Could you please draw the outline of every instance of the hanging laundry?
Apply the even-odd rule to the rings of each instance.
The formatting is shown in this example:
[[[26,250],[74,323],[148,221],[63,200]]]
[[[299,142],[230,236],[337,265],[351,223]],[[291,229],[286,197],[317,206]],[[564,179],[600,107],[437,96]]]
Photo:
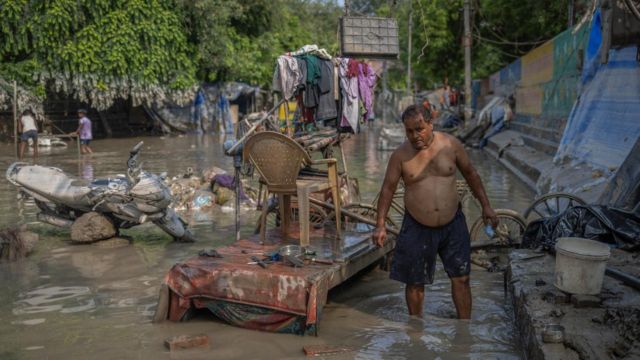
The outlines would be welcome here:
[[[318,106],[319,99],[319,95],[318,83],[321,76],[321,72],[319,59],[313,55],[302,55],[297,58],[303,59],[306,64],[306,81],[304,95],[304,106],[310,108],[314,108]]]
[[[356,67],[355,76],[349,76],[349,74],[354,75],[353,66],[354,60],[346,58],[342,58],[340,61],[340,65],[339,69],[340,73],[340,82],[343,101],[342,102],[342,116],[340,122],[340,126],[350,126],[355,134],[358,132],[358,98],[359,96],[357,70],[357,62],[355,63]]]
[[[273,91],[281,93],[284,98],[288,100],[292,98],[298,87],[305,81],[303,77],[297,61],[295,58],[288,56],[278,56],[277,63],[273,76],[272,87]]]
[[[318,85],[320,92],[319,104],[316,113],[316,121],[323,121],[337,118],[337,109],[334,94],[334,66],[331,60],[320,60],[321,68],[321,77]]]
[[[352,77],[357,77],[359,72],[359,64],[360,64],[357,60],[353,59],[348,59],[348,63],[347,76],[351,78]]]
[[[364,106],[364,112],[362,118],[363,122],[366,123],[373,112],[373,107],[374,89],[376,84],[377,76],[374,69],[366,63],[360,62],[358,66],[358,80],[359,96]]]
[[[313,44],[315,45],[306,45],[302,47],[296,51],[287,53],[287,55],[292,56],[302,55],[307,54],[315,55],[322,59],[331,60],[332,58],[325,49],[319,49],[317,45]]]

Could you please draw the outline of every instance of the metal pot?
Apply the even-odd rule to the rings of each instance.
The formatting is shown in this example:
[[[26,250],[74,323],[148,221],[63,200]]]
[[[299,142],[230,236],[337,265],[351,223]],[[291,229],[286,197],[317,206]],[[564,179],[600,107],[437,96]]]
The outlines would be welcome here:
[[[297,257],[301,255],[302,253],[302,247],[298,245],[284,245],[286,246],[282,246],[279,250],[278,253],[281,257],[290,256]]]

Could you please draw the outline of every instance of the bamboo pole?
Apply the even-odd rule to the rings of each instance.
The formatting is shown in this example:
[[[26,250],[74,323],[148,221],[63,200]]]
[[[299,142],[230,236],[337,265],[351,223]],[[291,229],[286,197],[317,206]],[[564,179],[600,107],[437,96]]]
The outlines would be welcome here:
[[[372,226],[376,226],[376,220],[371,219],[347,210],[341,209],[340,211],[342,215],[347,216],[351,218],[361,222]],[[309,198],[310,202],[319,206],[335,211],[335,207],[331,204],[313,198]],[[386,225],[386,230],[390,233],[397,236],[399,235],[399,232],[395,229],[392,228],[388,225]]]
[[[17,94],[17,81],[13,80],[13,109],[14,131],[14,146],[17,158],[19,155],[18,140],[17,135],[18,137],[18,125],[17,120],[18,122],[17,113],[17,101],[18,103]]]
[[[237,150],[244,142],[268,117],[272,113],[277,110],[280,105],[286,101],[282,99],[271,109],[267,112],[257,121],[253,125],[230,149],[226,151],[226,155],[234,155]]]

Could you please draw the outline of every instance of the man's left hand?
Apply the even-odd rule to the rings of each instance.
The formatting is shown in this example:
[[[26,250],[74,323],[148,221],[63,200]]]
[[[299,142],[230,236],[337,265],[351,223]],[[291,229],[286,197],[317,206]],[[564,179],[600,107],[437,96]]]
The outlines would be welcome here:
[[[485,224],[491,224],[494,229],[496,228],[498,224],[498,220],[497,216],[495,212],[490,206],[485,206],[487,207],[483,207],[482,214],[483,220]]]

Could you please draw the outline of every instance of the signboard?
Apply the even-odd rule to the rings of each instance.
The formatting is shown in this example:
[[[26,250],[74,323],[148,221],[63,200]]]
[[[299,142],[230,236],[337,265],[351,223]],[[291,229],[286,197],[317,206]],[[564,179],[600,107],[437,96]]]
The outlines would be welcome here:
[[[341,49],[342,56],[357,57],[388,59],[397,59],[399,54],[398,33],[398,28],[396,20],[392,18],[366,17],[341,17]]]

